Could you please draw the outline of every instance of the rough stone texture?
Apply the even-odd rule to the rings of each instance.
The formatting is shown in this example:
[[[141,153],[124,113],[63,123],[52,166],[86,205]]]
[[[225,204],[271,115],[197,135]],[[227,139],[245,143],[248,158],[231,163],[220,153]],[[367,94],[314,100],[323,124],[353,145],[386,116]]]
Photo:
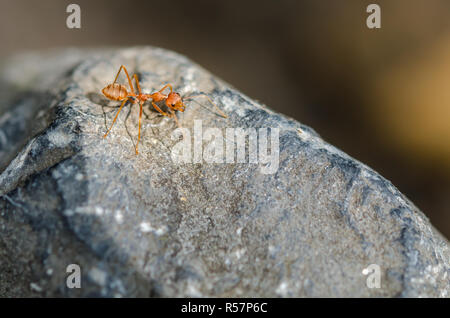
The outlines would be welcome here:
[[[30,54],[5,61],[1,77],[2,101],[0,108],[0,217],[0,296],[227,296],[310,297],[318,296],[355,297],[449,297],[449,243],[433,227],[425,216],[388,181],[369,168],[325,142],[311,129],[272,111],[245,96],[182,56],[164,50],[146,47],[121,50],[84,51],[72,50]],[[137,134],[137,107],[133,107],[125,127],[126,107],[107,139],[101,138],[115,113],[118,102],[109,102],[99,91],[112,80],[120,64],[125,64],[130,72],[139,74],[143,91],[150,92],[170,81],[181,94],[207,92],[230,117],[226,120],[192,102],[179,118],[183,127],[192,128],[196,119],[201,119],[203,127],[280,127],[279,150],[279,169],[273,174],[263,174],[259,163],[216,164],[202,163],[173,163],[170,150],[179,140],[171,137],[176,125],[172,120],[160,116],[147,105],[139,156],[135,155],[129,134],[135,139]],[[381,288],[368,288],[362,270],[371,264],[379,264],[381,271]],[[70,264],[80,264],[82,289],[66,288],[66,267]]]

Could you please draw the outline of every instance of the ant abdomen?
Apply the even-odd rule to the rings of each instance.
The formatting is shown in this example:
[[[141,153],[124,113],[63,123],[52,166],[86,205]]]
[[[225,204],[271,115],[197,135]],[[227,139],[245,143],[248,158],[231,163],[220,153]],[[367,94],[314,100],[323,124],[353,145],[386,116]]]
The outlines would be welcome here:
[[[114,84],[110,84],[104,88],[103,87],[102,93],[109,99],[119,101],[124,99],[128,97],[128,92],[125,86],[117,83],[112,83]]]

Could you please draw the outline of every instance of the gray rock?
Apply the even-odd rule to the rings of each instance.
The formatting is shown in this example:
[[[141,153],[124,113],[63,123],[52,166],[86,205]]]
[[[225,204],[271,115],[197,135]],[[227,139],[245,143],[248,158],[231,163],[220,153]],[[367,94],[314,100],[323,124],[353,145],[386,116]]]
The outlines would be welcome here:
[[[160,49],[146,47],[121,50],[82,51],[70,50],[18,56],[5,63],[1,77],[4,103],[0,106],[0,275],[0,296],[220,296],[308,297],[323,296],[350,297],[450,297],[449,244],[434,228],[423,213],[389,182],[371,169],[325,142],[310,128],[274,112],[245,96],[182,56]],[[180,141],[174,134],[177,125],[168,118],[160,116],[146,103],[140,155],[135,155],[131,137],[136,141],[138,108],[133,106],[125,125],[129,105],[125,108],[109,136],[102,138],[115,113],[119,103],[106,100],[100,92],[114,77],[121,63],[139,75],[144,92],[150,93],[169,81],[183,95],[205,92],[230,116],[226,120],[206,109],[207,101],[189,102],[186,111],[178,115],[181,125],[193,133],[193,127],[201,122],[204,133],[209,126],[224,129],[228,127],[255,128],[271,127],[271,137],[279,128],[279,161],[266,165],[262,157],[247,158],[241,163],[176,162],[173,153]],[[66,281],[73,278],[66,270],[69,264],[79,264],[81,271],[81,288],[67,288]],[[204,151],[231,140],[217,137],[203,143]],[[380,288],[371,288],[376,274],[376,264],[380,268]],[[374,272],[363,272],[372,264],[376,263]],[[276,143],[269,142],[271,150],[276,154]],[[248,140],[248,150],[254,145]]]

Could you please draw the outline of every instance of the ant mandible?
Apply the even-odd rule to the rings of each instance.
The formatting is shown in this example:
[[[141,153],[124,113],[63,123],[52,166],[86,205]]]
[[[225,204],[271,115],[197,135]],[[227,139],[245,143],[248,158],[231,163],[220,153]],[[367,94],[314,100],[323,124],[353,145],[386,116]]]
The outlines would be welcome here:
[[[111,100],[118,101],[123,101],[115,116],[110,128],[107,131],[103,137],[106,138],[113,126],[120,112],[128,100],[132,100],[133,104],[139,103],[140,109],[139,117],[138,140],[135,149],[137,155],[141,132],[141,121],[143,110],[143,104],[150,99],[154,108],[163,115],[174,119],[179,127],[181,127],[176,116],[175,111],[184,112],[185,108],[184,101],[190,99],[200,96],[205,96],[216,108],[222,117],[227,118],[228,116],[222,112],[214,102],[205,94],[200,94],[186,98],[182,98],[179,93],[173,92],[172,84],[167,84],[160,90],[151,94],[142,94],[138,78],[136,74],[133,75],[138,93],[135,92],[131,79],[125,66],[121,65],[113,83],[108,85],[101,90],[104,96]],[[125,85],[116,83],[117,80],[122,69],[126,74],[131,91],[128,91]],[[160,102],[164,101],[168,109],[169,113],[163,111],[155,102]],[[166,88],[170,88],[170,93],[166,95],[162,93]]]

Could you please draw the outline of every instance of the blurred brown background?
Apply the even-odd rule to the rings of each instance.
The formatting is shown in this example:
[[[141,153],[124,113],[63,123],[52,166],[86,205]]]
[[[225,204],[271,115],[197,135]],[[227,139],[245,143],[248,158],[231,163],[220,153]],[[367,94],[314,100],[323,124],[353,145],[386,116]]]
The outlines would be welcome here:
[[[57,0],[24,1],[0,0],[0,57],[20,51],[72,46],[76,47],[150,45],[171,49],[186,55],[251,97],[314,128],[328,141],[376,170],[391,181],[424,211],[441,232],[450,238],[450,0],[420,0],[374,1],[351,0],[293,1],[210,1],[162,0],[158,1],[78,0],[67,1]],[[366,27],[366,6],[374,2],[381,6],[382,29],[371,30]],[[66,29],[66,8],[70,2],[81,5],[82,29]]]

